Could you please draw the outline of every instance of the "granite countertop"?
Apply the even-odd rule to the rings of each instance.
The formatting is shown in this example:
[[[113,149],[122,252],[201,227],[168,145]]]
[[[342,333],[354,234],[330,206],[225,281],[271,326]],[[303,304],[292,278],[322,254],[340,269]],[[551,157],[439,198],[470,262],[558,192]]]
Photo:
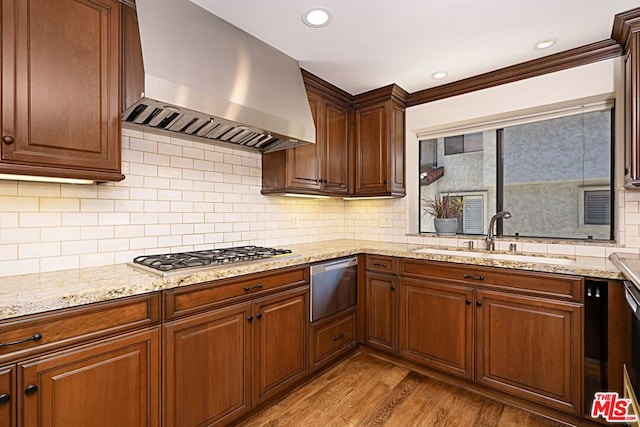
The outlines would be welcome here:
[[[612,262],[605,258],[569,257],[576,261],[569,266],[532,261],[533,257],[539,257],[543,262],[546,256],[540,255],[529,257],[527,261],[502,260],[471,256],[460,256],[413,252],[418,248],[427,248],[423,245],[389,243],[352,240],[329,241],[288,246],[296,255],[227,266],[216,267],[190,274],[163,277],[140,271],[126,264],[15,276],[0,278],[0,320],[124,297],[242,275],[309,263],[361,253],[440,261],[574,275],[610,279],[625,278]],[[431,248],[438,251],[444,248]]]
[[[640,292],[640,255],[636,254],[618,253],[614,253],[610,255],[610,259],[621,271],[626,279],[630,280],[638,289]]]

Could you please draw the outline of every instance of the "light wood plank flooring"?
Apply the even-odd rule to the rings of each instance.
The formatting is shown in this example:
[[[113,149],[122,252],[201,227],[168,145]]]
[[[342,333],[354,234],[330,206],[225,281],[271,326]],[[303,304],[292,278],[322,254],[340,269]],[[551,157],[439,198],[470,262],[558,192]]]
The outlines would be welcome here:
[[[489,426],[494,427],[517,426],[558,426],[562,425],[508,406],[471,392],[419,374],[364,353],[357,353],[339,364],[277,403],[240,425],[245,427],[254,426],[304,426],[333,427],[356,426],[459,426],[470,427]]]

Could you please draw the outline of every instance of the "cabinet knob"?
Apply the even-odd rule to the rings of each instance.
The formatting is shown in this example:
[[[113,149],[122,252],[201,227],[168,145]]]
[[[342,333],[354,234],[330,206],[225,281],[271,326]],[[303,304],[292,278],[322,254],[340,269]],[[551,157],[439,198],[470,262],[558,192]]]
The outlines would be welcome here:
[[[258,319],[261,319],[262,317],[262,313],[258,313],[254,316]]]
[[[38,390],[38,386],[34,384],[31,384],[26,387],[24,392],[26,395],[30,395],[35,394]]]
[[[391,286],[391,291],[393,291],[397,288],[395,286]]]
[[[387,180],[383,180],[383,184],[387,185],[385,184],[387,184]]]
[[[321,181],[326,184],[327,182],[328,184],[328,180],[326,178]]]
[[[4,135],[2,138],[2,140],[4,143],[9,145],[14,143],[14,137],[9,135]]]
[[[472,302],[471,299],[468,299],[465,301],[466,305],[471,305]]]
[[[482,306],[482,301],[477,301],[476,304],[479,308],[480,307]]]
[[[11,399],[10,395],[8,394],[1,394],[0,397],[0,404],[4,404],[9,402]]]
[[[248,316],[247,319],[249,322],[252,322],[253,318],[253,316]]]

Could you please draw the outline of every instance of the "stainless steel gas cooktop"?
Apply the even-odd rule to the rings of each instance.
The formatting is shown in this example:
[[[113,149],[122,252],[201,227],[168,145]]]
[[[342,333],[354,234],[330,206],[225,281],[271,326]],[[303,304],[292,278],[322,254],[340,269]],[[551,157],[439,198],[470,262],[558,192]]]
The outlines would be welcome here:
[[[296,256],[288,249],[270,248],[250,245],[245,246],[184,252],[152,255],[145,255],[136,257],[130,265],[145,271],[165,276],[169,273],[183,274],[207,269],[213,267],[245,262],[261,260],[268,258],[287,256]]]

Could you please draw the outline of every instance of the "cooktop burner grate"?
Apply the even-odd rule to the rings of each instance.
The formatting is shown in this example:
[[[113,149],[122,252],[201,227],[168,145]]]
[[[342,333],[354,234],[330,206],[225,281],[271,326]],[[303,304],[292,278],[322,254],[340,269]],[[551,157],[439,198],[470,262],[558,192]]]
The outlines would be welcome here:
[[[157,270],[161,272],[166,272],[195,267],[214,266],[266,258],[286,254],[290,254],[292,251],[288,249],[280,249],[255,246],[246,246],[217,249],[202,250],[168,254],[149,255],[139,256],[133,259],[133,263]]]

